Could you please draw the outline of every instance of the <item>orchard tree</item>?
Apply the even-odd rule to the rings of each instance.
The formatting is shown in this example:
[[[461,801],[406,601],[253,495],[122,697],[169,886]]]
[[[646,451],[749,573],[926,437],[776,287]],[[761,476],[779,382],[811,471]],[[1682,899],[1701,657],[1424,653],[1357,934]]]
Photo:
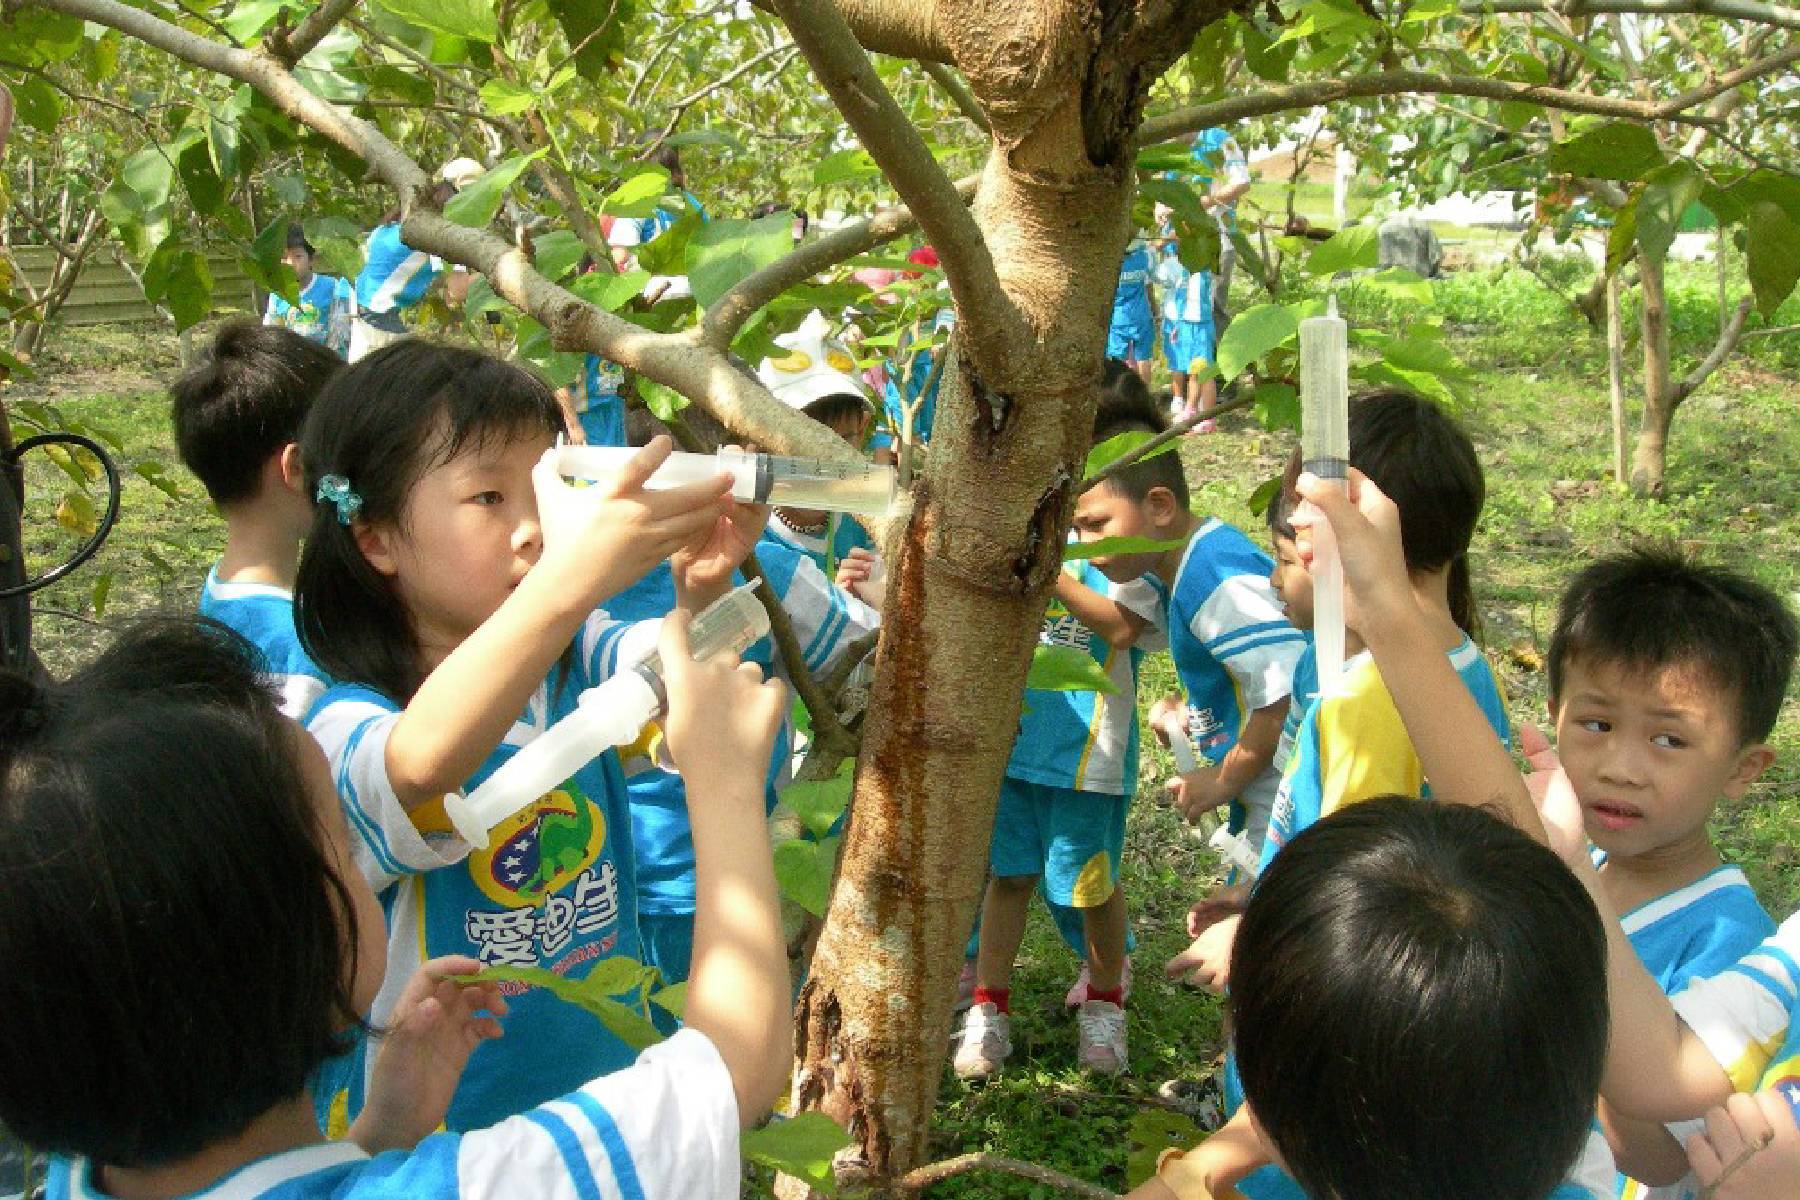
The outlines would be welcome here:
[[[1153,198],[1172,206],[1184,256],[1207,261],[1218,240],[1189,184],[1163,173],[1193,174],[1181,136],[1209,126],[1285,122],[1322,107],[1345,130],[1386,130],[1421,126],[1446,109],[1552,153],[1551,170],[1614,180],[1636,204],[1638,238],[1657,239],[1675,193],[1703,195],[1742,230],[1765,311],[1793,288],[1800,185],[1780,166],[1754,166],[1770,134],[1746,131],[1742,110],[1795,62],[1795,11],[1751,0],[1416,0],[767,0],[772,16],[732,2],[649,5],[620,0],[250,0],[221,11],[92,0],[19,0],[0,27],[0,59],[46,41],[67,61],[115,31],[182,65],[197,94],[222,97],[237,157],[182,150],[173,179],[115,180],[149,211],[173,189],[242,188],[256,170],[302,181],[318,233],[353,252],[350,198],[366,179],[399,199],[406,242],[481,272],[470,310],[497,313],[525,356],[550,373],[571,372],[577,352],[599,352],[637,374],[660,412],[696,401],[738,435],[780,452],[845,459],[852,451],[733,367],[733,352],[753,360],[811,307],[877,306],[834,272],[914,233],[936,247],[958,322],[944,353],[934,442],[882,536],[888,564],[886,625],[860,736],[852,811],[799,1013],[795,1104],[839,1122],[852,1139],[838,1166],[878,1190],[904,1188],[925,1159],[961,950],[982,890],[993,810],[1044,608],[1087,466],[1094,395],[1119,259]],[[644,214],[670,185],[645,159],[665,141],[708,155],[736,200],[899,201],[792,250],[787,219],[684,221],[643,251],[647,269],[690,276],[696,300],[642,306],[643,278],[610,274],[601,217]],[[1225,375],[1256,366],[1238,402],[1291,422],[1293,343],[1299,318],[1320,302],[1313,294],[1243,312],[1218,350]],[[1622,74],[1608,65],[1612,19],[1643,29],[1644,15],[1710,39],[1700,82],[1679,92],[1659,73]],[[1456,376],[1440,332],[1423,311],[1400,335],[1364,335],[1358,372],[1442,393]],[[208,300],[189,245],[143,233],[156,282],[189,313]],[[1375,264],[1372,229],[1286,247],[1315,281]],[[429,165],[456,151],[496,164],[441,212],[431,206]],[[275,289],[293,286],[277,263],[283,215],[228,231]],[[1728,165],[1661,148],[1695,129],[1743,150]],[[813,704],[820,741],[842,753],[856,744],[825,704]],[[1425,303],[1425,285],[1388,272],[1370,283]],[[1754,47],[1707,32],[1717,27],[1768,30]],[[170,125],[170,138],[193,137],[194,115]],[[585,251],[603,270],[575,274]]]

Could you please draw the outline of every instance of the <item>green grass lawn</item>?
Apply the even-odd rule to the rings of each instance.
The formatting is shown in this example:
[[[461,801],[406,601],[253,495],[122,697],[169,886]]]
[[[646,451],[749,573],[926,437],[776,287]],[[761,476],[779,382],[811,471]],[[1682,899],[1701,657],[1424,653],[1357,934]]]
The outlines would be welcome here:
[[[1475,578],[1486,624],[1486,646],[1519,720],[1542,721],[1545,699],[1542,657],[1560,586],[1582,564],[1640,538],[1673,540],[1754,576],[1788,597],[1800,590],[1800,518],[1794,497],[1800,490],[1800,342],[1791,336],[1760,339],[1683,408],[1677,419],[1665,501],[1631,499],[1605,478],[1610,455],[1603,346],[1536,283],[1516,273],[1455,275],[1437,286],[1456,350],[1475,372],[1461,411],[1486,464],[1490,500],[1474,551]],[[1133,1074],[1116,1082],[1090,1079],[1074,1068],[1075,1030],[1059,1002],[1077,967],[1039,912],[1034,912],[1015,982],[1015,1061],[1000,1078],[982,1087],[945,1084],[938,1135],[942,1155],[986,1148],[1122,1188],[1129,1135],[1143,1120],[1174,1121],[1154,1099],[1159,1081],[1208,1073],[1220,1049],[1218,1001],[1163,981],[1159,965],[1185,945],[1181,916],[1218,875],[1215,859],[1157,801],[1171,762],[1154,749],[1146,754],[1126,847],[1126,883],[1138,945],[1131,1022]],[[135,473],[128,477],[120,529],[95,564],[39,597],[38,642],[50,664],[63,669],[90,653],[105,635],[96,625],[150,610],[189,611],[222,531],[199,490],[174,464],[161,381],[176,371],[174,345],[160,334],[117,330],[56,338],[40,379],[14,387],[9,396],[55,404],[65,417],[103,427],[118,438],[130,468],[163,463],[180,485],[172,500]],[[1773,739],[1779,762],[1740,804],[1718,815],[1717,834],[1727,854],[1744,866],[1773,914],[1800,908],[1800,708],[1792,691]],[[1261,523],[1245,506],[1250,491],[1275,472],[1293,437],[1230,421],[1218,436],[1190,438],[1182,453],[1196,487],[1196,507],[1261,536]],[[1675,272],[1677,354],[1690,362],[1711,332],[1710,267]],[[52,518],[65,478],[41,462],[32,470],[31,537],[33,558],[42,563],[73,540]],[[1043,1185],[983,1176],[943,1185],[933,1195],[1000,1199],[1051,1196]],[[1149,658],[1140,695],[1146,701],[1175,686],[1168,658]],[[103,613],[95,612],[95,580],[111,576]],[[1776,323],[1800,321],[1800,302],[1791,301]]]

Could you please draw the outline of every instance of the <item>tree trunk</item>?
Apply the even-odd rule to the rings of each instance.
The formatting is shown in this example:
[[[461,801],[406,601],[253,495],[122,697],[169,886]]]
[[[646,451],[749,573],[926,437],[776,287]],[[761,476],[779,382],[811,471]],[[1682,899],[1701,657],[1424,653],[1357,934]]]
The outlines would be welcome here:
[[[1613,473],[1616,484],[1623,486],[1628,480],[1625,440],[1623,333],[1618,277],[1610,274],[1606,279],[1606,327],[1608,351],[1608,370],[1613,450]]]
[[[1664,486],[1667,440],[1675,406],[1675,389],[1670,374],[1670,348],[1668,315],[1664,285],[1664,260],[1640,256],[1640,283],[1642,295],[1643,377],[1644,409],[1633,458],[1631,484],[1633,491],[1642,496],[1661,496]]]

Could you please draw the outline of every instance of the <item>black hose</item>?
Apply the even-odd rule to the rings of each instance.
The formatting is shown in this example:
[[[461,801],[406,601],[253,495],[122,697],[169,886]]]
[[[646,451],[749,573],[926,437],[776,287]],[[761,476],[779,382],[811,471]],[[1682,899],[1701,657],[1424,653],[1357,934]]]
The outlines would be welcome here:
[[[24,454],[34,449],[52,445],[65,445],[88,451],[100,462],[108,483],[108,499],[106,511],[97,524],[95,532],[64,562],[33,579],[0,590],[0,600],[31,594],[65,577],[97,553],[116,525],[120,506],[122,483],[118,468],[102,446],[86,436],[65,432],[57,432],[33,436],[22,441],[4,455],[8,465],[16,466]]]

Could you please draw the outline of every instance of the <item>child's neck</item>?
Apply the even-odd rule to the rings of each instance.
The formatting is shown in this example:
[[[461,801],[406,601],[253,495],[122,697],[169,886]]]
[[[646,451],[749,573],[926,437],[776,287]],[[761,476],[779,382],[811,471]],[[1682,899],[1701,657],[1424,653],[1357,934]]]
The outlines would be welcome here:
[[[322,1142],[309,1091],[262,1114],[237,1136],[212,1144],[196,1154],[169,1164],[140,1168],[98,1167],[100,1187],[107,1195],[123,1200],[163,1200],[199,1192],[240,1168],[262,1158]]]
[[[1616,912],[1624,913],[1695,882],[1720,866],[1722,861],[1702,826],[1674,842],[1631,856],[1608,856],[1599,877]]]
[[[1182,512],[1168,529],[1157,531],[1154,536],[1160,541],[1180,541],[1179,545],[1161,552],[1152,571],[1168,586],[1174,587],[1189,543],[1202,524],[1201,520],[1191,512]]]
[[[1423,613],[1441,649],[1447,652],[1459,647],[1467,636],[1451,614],[1448,597],[1449,567],[1427,572],[1417,571],[1408,572],[1415,601]]]
[[[285,514],[274,511],[273,506],[250,502],[232,508],[225,516],[227,531],[226,547],[217,568],[217,578],[224,583],[257,583],[293,590],[299,552],[299,540]]]

